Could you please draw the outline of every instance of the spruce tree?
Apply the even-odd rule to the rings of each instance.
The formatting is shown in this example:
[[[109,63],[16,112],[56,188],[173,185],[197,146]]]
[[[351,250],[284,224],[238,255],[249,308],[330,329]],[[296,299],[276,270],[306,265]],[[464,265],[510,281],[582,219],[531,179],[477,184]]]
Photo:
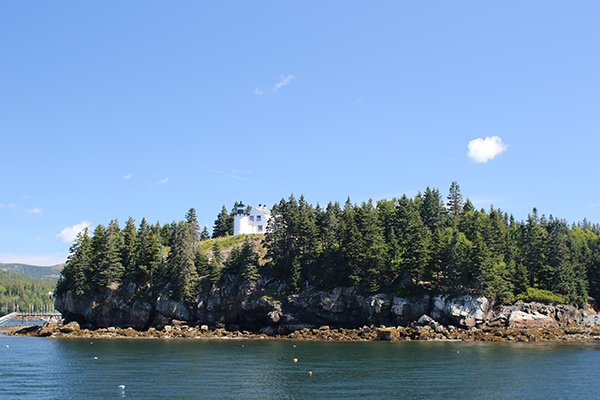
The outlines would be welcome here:
[[[218,215],[214,223],[213,230],[212,238],[225,237],[223,236],[233,235],[233,227],[234,221],[233,214],[229,213],[224,204],[221,211]]]
[[[399,245],[399,264],[401,272],[409,275],[418,282],[425,272],[425,268],[429,261],[430,235],[423,223],[417,209],[412,201],[408,199],[406,195],[404,195],[398,202],[396,209],[396,233]]]
[[[205,241],[210,239],[210,235],[206,226],[204,226],[200,234],[200,241]]]
[[[420,213],[423,224],[432,232],[444,225],[444,221],[446,217],[446,210],[443,203],[442,197],[438,189],[431,189],[427,187],[421,201]]]
[[[85,230],[79,233],[76,238],[75,243],[71,246],[69,255],[66,263],[61,272],[61,277],[57,284],[56,296],[60,295],[68,291],[72,291],[76,295],[82,295],[90,286],[90,282],[88,281],[89,271],[91,267],[92,259],[92,251],[91,240],[88,234],[88,227]]]
[[[461,195],[459,184],[455,181],[453,181],[450,186],[447,205],[448,213],[454,217],[458,217],[462,214],[463,206],[464,206],[462,194]]]
[[[173,244],[169,258],[171,277],[175,284],[175,297],[180,300],[185,301],[192,301],[197,293],[197,288],[198,276],[194,260],[193,236],[189,225],[183,221],[174,226],[173,237]]]
[[[107,286],[113,283],[120,284],[124,270],[121,262],[122,242],[121,233],[116,220],[112,220],[106,229],[101,224],[96,228],[92,241],[92,245],[94,256],[94,269],[91,271],[92,275],[92,281],[98,286]]]
[[[195,245],[200,239],[200,227],[198,222],[195,208],[190,208],[185,217],[187,223],[189,227],[192,241]]]
[[[122,263],[125,276],[130,277],[136,267],[135,265],[137,249],[136,250],[137,242],[137,230],[135,224],[135,220],[130,216],[123,231]]]

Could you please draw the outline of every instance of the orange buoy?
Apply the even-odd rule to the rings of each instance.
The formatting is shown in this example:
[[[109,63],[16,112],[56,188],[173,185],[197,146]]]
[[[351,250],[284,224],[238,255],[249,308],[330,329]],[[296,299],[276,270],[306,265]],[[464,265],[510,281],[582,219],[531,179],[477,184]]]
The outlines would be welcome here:
[[[309,371],[309,376],[312,376],[312,371]]]
[[[294,358],[293,361],[295,363],[299,360],[296,358]]]

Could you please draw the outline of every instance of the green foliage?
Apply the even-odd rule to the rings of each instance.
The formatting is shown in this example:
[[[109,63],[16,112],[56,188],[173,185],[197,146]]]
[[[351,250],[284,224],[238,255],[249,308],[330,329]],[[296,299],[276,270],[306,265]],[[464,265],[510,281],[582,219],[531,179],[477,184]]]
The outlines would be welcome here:
[[[245,236],[245,240],[241,248],[235,247],[232,248],[225,263],[225,272],[239,277],[243,280],[257,281],[260,277],[258,269],[258,255],[256,251],[254,243],[252,242],[250,238],[244,235]]]
[[[54,292],[56,281],[51,279],[46,279],[36,278],[26,275],[10,271],[6,271],[0,270],[0,316],[17,310],[24,311],[49,311],[53,310],[54,299],[49,294],[49,292]]]
[[[233,208],[232,212],[228,212],[224,204],[214,223],[213,230],[212,238],[215,238],[233,235],[234,221],[234,214],[237,207],[237,202]]]
[[[521,293],[515,297],[515,301],[526,302],[538,302],[547,304],[558,303],[565,303],[565,298],[548,290],[541,289],[535,288],[528,288],[525,293]]]
[[[292,195],[273,206],[265,235],[247,235],[231,236],[233,213],[223,207],[215,223],[213,238],[209,240],[207,230],[199,231],[195,210],[190,208],[183,221],[164,225],[148,225],[144,219],[136,231],[133,219],[129,219],[124,229],[120,230],[117,221],[111,221],[107,227],[99,225],[91,236],[87,231],[81,233],[73,245],[57,286],[57,293],[69,291],[79,294],[103,286],[113,287],[132,282],[155,291],[170,287],[172,298],[190,302],[195,299],[201,283],[256,281],[262,276],[285,282],[289,293],[340,286],[356,286],[364,292],[393,291],[401,293],[409,288],[424,288],[442,293],[480,293],[505,303],[516,299],[555,299],[582,306],[590,295],[600,300],[600,228],[587,222],[570,227],[562,220],[538,215],[535,208],[525,221],[519,222],[499,209],[476,210],[468,199],[464,201],[457,182],[453,182],[445,205],[438,189],[428,188],[413,199],[403,196],[398,199],[371,201],[355,204],[348,199],[342,207],[338,202],[314,207],[302,196],[297,199]],[[264,248],[256,248],[263,237]]]

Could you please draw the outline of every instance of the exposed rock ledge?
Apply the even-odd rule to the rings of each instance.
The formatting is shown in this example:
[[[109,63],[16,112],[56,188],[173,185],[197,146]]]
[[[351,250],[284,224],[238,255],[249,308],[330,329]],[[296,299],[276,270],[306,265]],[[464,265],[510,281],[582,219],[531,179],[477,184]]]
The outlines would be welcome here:
[[[537,303],[521,303],[495,306],[489,298],[466,295],[454,297],[449,295],[423,296],[407,298],[384,294],[361,295],[356,288],[336,288],[330,291],[318,292],[306,292],[299,295],[284,297],[280,301],[260,296],[267,287],[265,282],[254,284],[214,286],[201,292],[193,303],[185,304],[171,300],[164,295],[168,290],[153,296],[144,289],[133,284],[116,290],[105,288],[88,292],[78,297],[69,292],[57,298],[55,306],[63,315],[66,322],[75,321],[83,327],[88,329],[119,328],[131,328],[137,331],[146,331],[150,328],[161,330],[164,326],[181,325],[192,327],[208,326],[212,329],[226,329],[233,331],[263,332],[272,335],[285,335],[294,332],[326,326],[336,329],[361,329],[366,326],[391,326],[397,329],[428,327],[434,330],[439,326],[464,330],[494,328],[499,330],[537,328],[556,329],[594,327],[600,324],[600,315],[590,310],[582,310],[566,305],[545,305]],[[271,283],[269,292],[277,292],[278,285]]]
[[[77,322],[71,322],[65,325],[59,324],[46,324],[42,326],[31,326],[17,329],[10,334],[19,335],[60,338],[109,339],[115,338],[142,339],[242,339],[263,340],[272,339],[302,341],[373,341],[377,340],[388,341],[409,341],[414,340],[437,341],[483,341],[522,342],[555,341],[583,342],[600,341],[600,327],[534,328],[510,328],[490,327],[462,329],[451,326],[446,327],[431,320],[425,325],[414,325],[407,327],[364,327],[356,329],[334,328],[323,326],[316,328],[303,327],[286,334],[285,328],[276,333],[266,327],[262,332],[254,333],[247,331],[229,331],[223,328],[211,329],[207,326],[193,327],[185,325],[166,325],[160,329],[150,328],[145,331],[137,331],[131,328],[102,328],[94,330],[82,329]]]

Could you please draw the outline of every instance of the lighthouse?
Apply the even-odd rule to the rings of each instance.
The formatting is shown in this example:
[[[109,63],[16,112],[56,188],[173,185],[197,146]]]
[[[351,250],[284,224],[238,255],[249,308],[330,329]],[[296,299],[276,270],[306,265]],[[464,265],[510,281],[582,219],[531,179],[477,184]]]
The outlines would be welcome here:
[[[260,204],[256,207],[249,207],[240,202],[237,207],[234,217],[234,235],[247,234],[263,234],[266,232],[266,228],[271,216],[270,210],[264,205]]]

